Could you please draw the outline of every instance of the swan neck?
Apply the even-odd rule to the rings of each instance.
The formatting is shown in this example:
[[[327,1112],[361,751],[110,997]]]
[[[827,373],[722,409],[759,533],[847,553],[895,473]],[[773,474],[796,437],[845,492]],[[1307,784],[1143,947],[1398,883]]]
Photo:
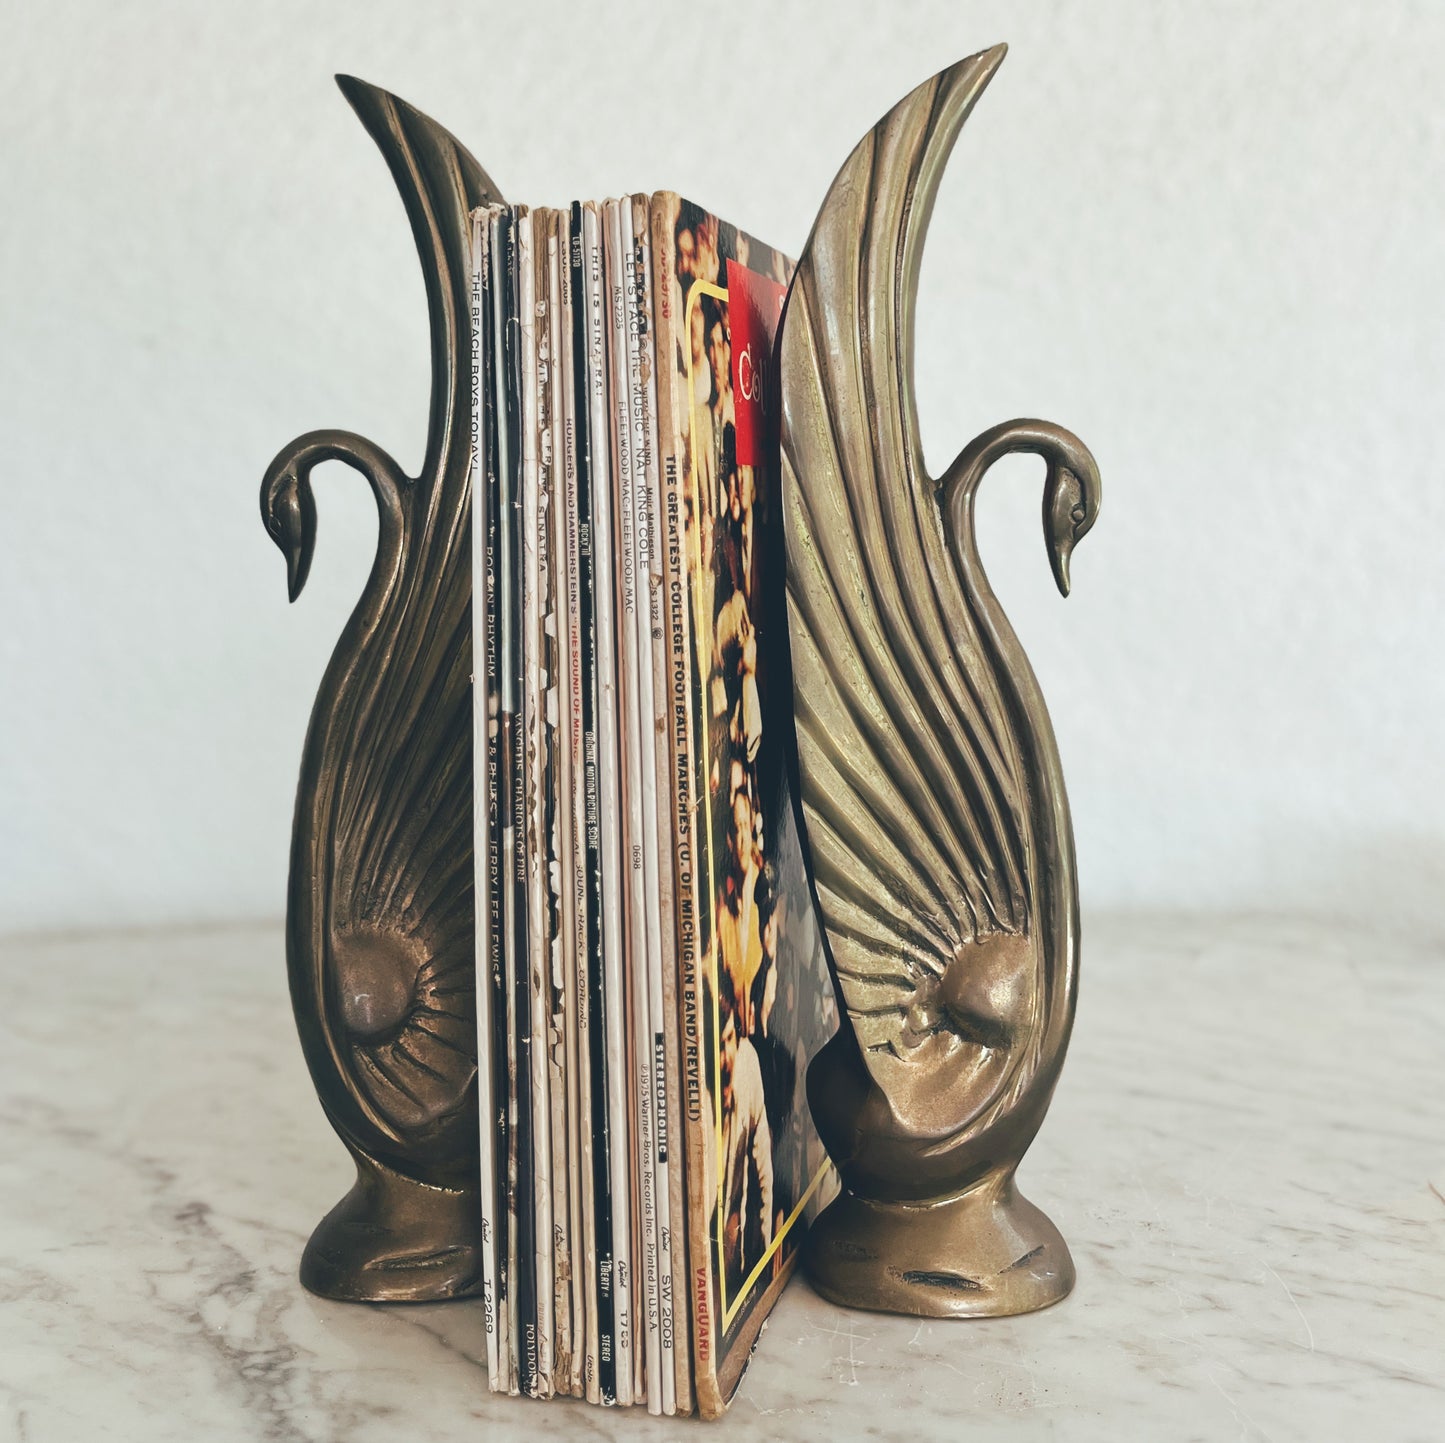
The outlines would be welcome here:
[[[314,467],[327,461],[340,461],[360,473],[368,482],[378,509],[379,535],[376,575],[389,568],[404,544],[406,525],[406,499],[409,483],[397,464],[386,451],[360,435],[344,431],[316,432],[304,440],[297,468],[307,477]]]
[[[380,506],[399,509],[406,481],[395,461],[383,450],[362,436],[348,432],[317,432],[305,442],[299,465],[308,473],[315,466],[327,461],[337,460],[349,465],[366,478]]]

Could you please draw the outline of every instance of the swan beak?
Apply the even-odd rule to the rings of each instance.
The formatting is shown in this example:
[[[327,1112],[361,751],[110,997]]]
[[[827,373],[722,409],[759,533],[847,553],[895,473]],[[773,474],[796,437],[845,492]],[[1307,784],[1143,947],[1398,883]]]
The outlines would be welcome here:
[[[1051,566],[1056,584],[1062,596],[1067,597],[1070,592],[1070,561],[1072,549],[1072,538],[1049,548]]]
[[[286,548],[288,600],[293,603],[297,600],[303,589],[309,573],[310,559],[310,549],[298,545]]]
[[[283,472],[277,478],[269,474],[262,488],[261,510],[268,534],[286,559],[288,599],[293,603],[299,597],[308,577],[316,536],[316,508],[313,494],[306,478]]]

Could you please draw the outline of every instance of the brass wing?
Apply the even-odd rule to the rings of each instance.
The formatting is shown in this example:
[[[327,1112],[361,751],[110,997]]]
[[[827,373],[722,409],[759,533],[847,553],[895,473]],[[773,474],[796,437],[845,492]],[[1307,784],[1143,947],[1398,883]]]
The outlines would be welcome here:
[[[323,460],[343,460],[368,480],[379,507],[378,554],[365,590],[340,638],[317,697],[302,762],[291,863],[288,954],[293,1000],[308,1064],[332,1122],[353,1147],[405,1176],[433,1186],[468,1183],[476,1169],[476,1067],[472,807],[469,258],[468,212],[501,198],[487,174],[447,131],[398,98],[352,77],[340,76],[338,84],[385,157],[406,208],[425,279],[431,327],[432,385],[425,457],[415,478],[366,438],[335,431],[310,432],[281,450],[263,480],[261,506],[269,531],[286,556],[293,600],[306,580],[317,530],[310,471]]]
[[[962,124],[1004,56],[1001,45],[942,72],[901,101],[853,151],[828,193],[790,289],[781,338],[782,443],[788,603],[801,797],[817,897],[838,988],[860,1053],[900,1132],[942,1138],[977,1132],[1035,1090],[1045,1105],[1072,1015],[1076,953],[1072,839],[1051,728],[1031,670],[978,564],[973,539],[972,489],[998,454],[1032,450],[1050,462],[1044,525],[1067,578],[1067,551],[1097,507],[1097,471],[1074,437],[1042,423],[1012,423],[978,438],[939,484],[925,470],[912,379],[916,287],[922,246],[942,171]],[[1069,504],[1063,539],[1048,511]]]

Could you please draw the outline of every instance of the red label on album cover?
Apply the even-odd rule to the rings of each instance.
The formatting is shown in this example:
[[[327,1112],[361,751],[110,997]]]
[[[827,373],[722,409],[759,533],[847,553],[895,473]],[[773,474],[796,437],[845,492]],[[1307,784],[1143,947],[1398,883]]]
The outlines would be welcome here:
[[[726,263],[731,352],[731,379],[735,405],[736,460],[743,465],[756,466],[764,462],[766,441],[775,418],[774,342],[786,287],[730,259]]]

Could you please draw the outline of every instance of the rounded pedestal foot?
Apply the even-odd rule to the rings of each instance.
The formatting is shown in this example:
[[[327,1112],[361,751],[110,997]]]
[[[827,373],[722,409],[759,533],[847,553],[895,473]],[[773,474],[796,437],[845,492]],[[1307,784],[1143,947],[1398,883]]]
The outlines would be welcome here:
[[[809,1280],[822,1296],[843,1306],[927,1317],[975,1317],[1016,1315],[1047,1307],[1068,1295],[1076,1278],[1073,1262],[1064,1240],[1047,1216],[1018,1193],[1011,1179],[990,1179],[967,1192],[929,1203],[875,1202],[844,1191],[820,1215],[807,1236],[804,1261]]]
[[[358,1181],[315,1229],[303,1254],[300,1271],[301,1284],[316,1295],[344,1301],[391,1302],[434,1302],[479,1292],[482,1282],[479,1197],[474,1192],[426,1186],[389,1169],[364,1156],[357,1156]]]

